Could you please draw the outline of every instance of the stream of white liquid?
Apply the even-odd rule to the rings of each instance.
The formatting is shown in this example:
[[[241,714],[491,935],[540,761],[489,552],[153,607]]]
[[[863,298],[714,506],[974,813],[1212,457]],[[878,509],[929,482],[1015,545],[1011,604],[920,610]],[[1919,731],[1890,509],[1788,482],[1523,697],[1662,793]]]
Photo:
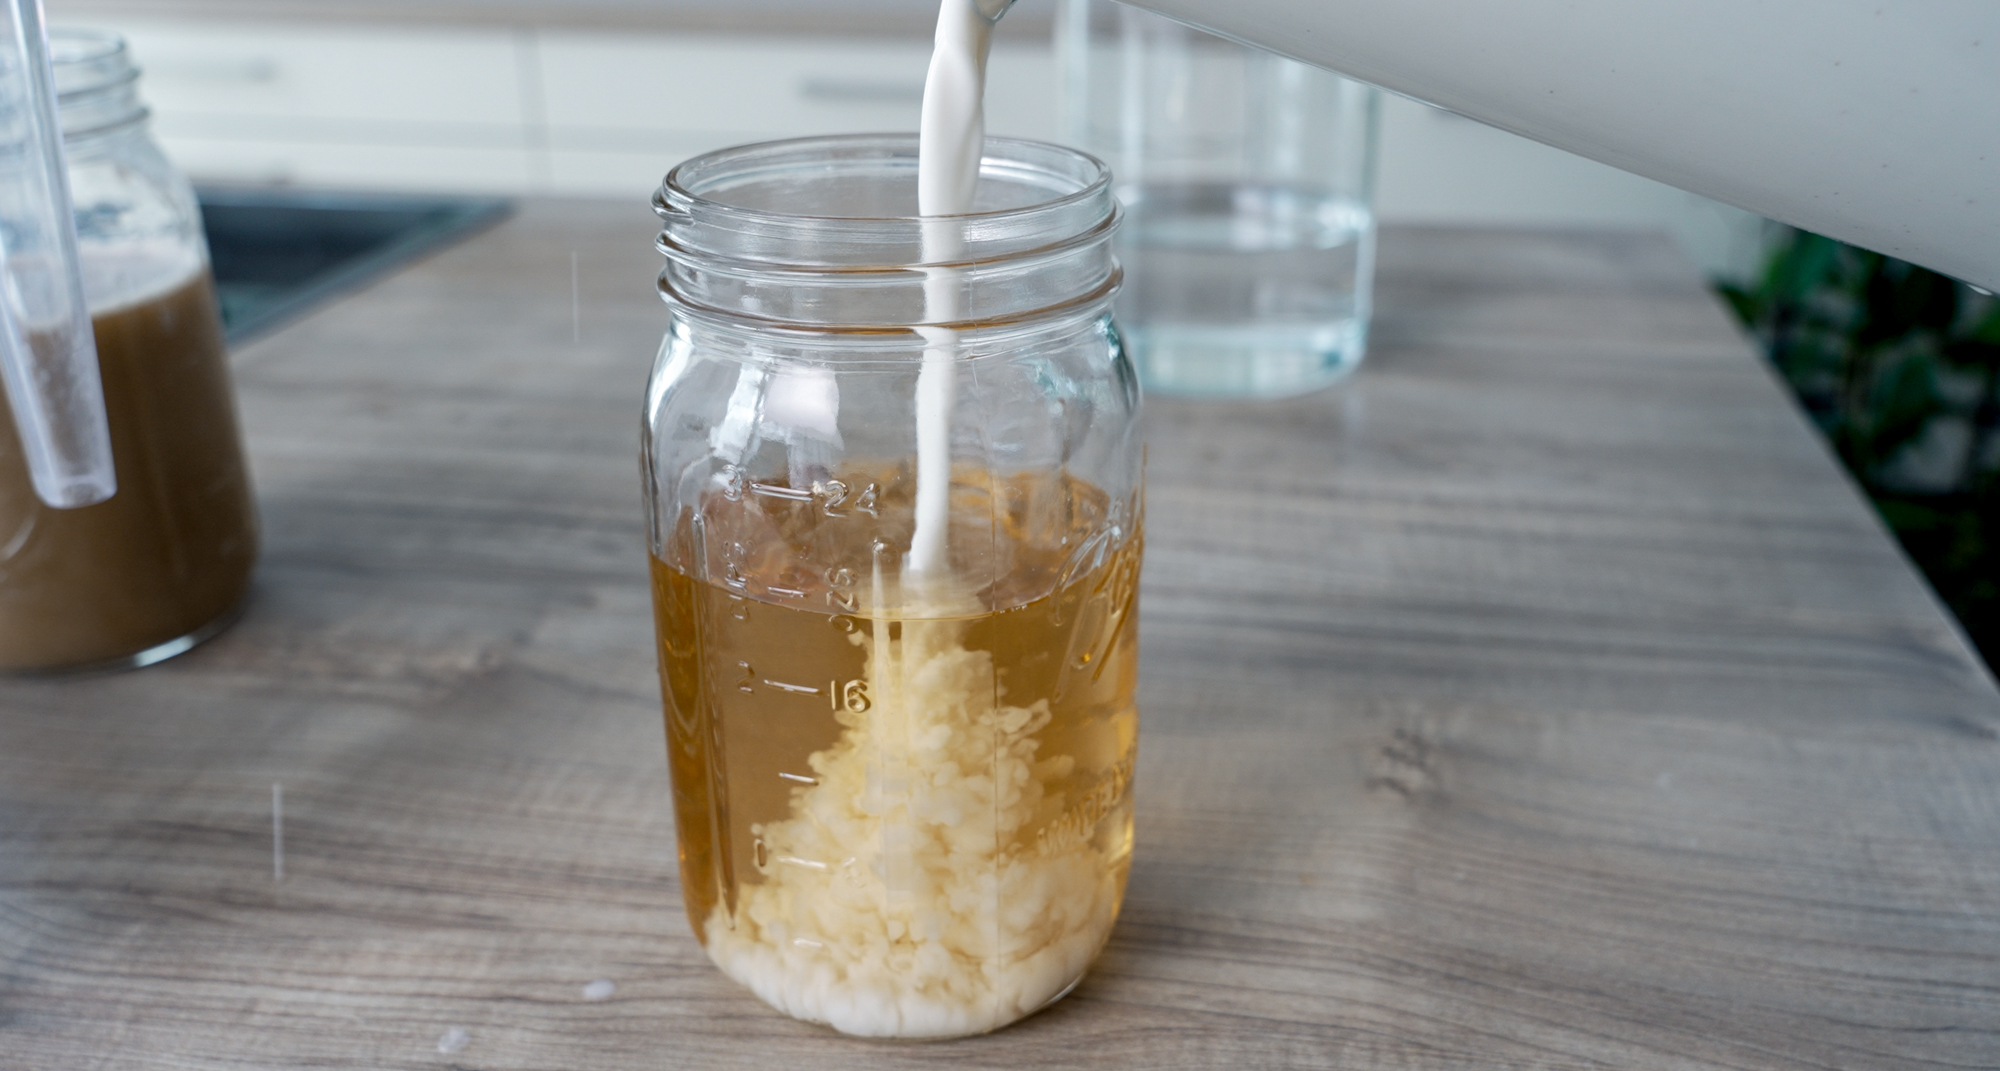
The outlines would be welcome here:
[[[972,211],[984,141],[983,99],[986,67],[994,24],[1008,4],[994,0],[943,0],[936,28],[934,50],[925,85],[920,126],[918,209],[920,216],[957,216]],[[952,406],[956,391],[957,332],[945,327],[925,326],[918,329],[928,343],[916,390],[917,457],[915,527],[905,571],[919,592],[935,597],[948,573],[947,544]],[[964,254],[960,227],[956,220],[941,220],[924,227],[921,255],[930,268],[925,283],[925,319],[930,326],[963,318],[962,284],[955,269],[943,266]]]

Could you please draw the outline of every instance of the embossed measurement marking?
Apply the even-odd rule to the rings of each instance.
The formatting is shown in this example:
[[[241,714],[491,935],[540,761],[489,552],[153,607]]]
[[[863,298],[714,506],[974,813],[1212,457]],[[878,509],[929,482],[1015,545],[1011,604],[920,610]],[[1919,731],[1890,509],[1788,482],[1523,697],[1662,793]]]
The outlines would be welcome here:
[[[1048,825],[1037,831],[1037,852],[1045,857],[1089,840],[1095,833],[1098,823],[1125,800],[1129,791],[1133,766],[1133,755],[1128,751],[1107,773],[1083,793],[1081,797]]]
[[[838,509],[845,502],[848,492],[846,484],[838,480],[816,481],[813,486],[813,493],[823,498],[822,508],[828,516],[839,516]]]
[[[752,481],[748,486],[751,493],[767,497],[803,502],[812,500],[814,496],[810,489],[803,489]]]
[[[756,683],[794,695],[817,696],[823,692],[829,696],[829,708],[837,711],[843,708],[854,713],[864,713],[872,707],[867,680],[854,679],[843,682],[837,679],[831,679],[826,689],[755,676],[754,668],[747,662],[738,662],[741,677],[738,684],[739,689],[746,692],[754,692]]]
[[[780,771],[777,776],[782,779],[806,785],[816,785],[820,783],[817,778],[805,775],[791,773]]]
[[[830,681],[828,690],[830,703],[830,708],[837,711],[843,707],[852,713],[863,713],[870,709],[872,704],[869,694],[867,681],[862,679],[849,680],[843,684],[836,679]]]

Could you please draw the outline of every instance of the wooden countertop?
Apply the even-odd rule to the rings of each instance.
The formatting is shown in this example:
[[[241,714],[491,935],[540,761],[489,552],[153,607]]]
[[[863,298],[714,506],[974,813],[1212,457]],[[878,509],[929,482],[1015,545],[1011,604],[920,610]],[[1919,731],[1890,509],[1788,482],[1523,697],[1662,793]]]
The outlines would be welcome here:
[[[366,1068],[995,1068],[1855,1068],[1992,1066],[2000,1056],[2000,697],[1956,630],[1698,280],[1663,240],[1616,235],[1392,229],[1383,236],[1377,345],[1366,368],[1341,390],[1279,405],[1152,402],[1137,853],[1125,915],[1090,978],[1054,1009],[989,1037],[932,1046],[849,1041],[773,1013],[706,964],[679,909],[643,555],[635,450],[640,391],[661,325],[645,207],[530,202],[513,221],[246,349],[236,363],[268,539],[253,601],[235,629],[190,655],[138,673],[0,684],[0,1066],[13,1069]],[[285,785],[287,875],[271,880],[271,782]],[[570,252],[581,264],[580,340],[571,341]]]

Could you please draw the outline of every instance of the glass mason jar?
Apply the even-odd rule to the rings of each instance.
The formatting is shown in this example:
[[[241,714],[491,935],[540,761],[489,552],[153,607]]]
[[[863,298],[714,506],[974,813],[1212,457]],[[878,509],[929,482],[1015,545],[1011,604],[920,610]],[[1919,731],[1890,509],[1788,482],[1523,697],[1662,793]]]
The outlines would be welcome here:
[[[1136,591],[1141,549],[1140,393],[1109,313],[1120,275],[1110,246],[1119,211],[1102,164],[1071,149],[989,138],[975,214],[914,219],[917,149],[914,135],[809,138],[719,151],[674,168],[655,197],[666,264],[658,284],[671,316],[646,397],[643,454],[658,642],[684,895],[691,924],[717,966],[783,1012],[861,1036],[942,1037],[990,1031],[1047,1005],[1076,983],[1107,937],[1122,897],[1131,846],[1130,789],[1136,737]],[[910,555],[943,516],[942,566],[920,566]]]
[[[1207,397],[1284,397],[1326,388],[1357,368],[1365,353],[1371,306],[1375,240],[1374,197],[1379,93],[1370,86],[1110,0],[1061,0],[1057,38],[1066,140],[1109,161],[1126,214],[1118,251],[1127,276],[1117,312],[1147,391]]]
[[[191,188],[150,139],[129,53],[121,37],[107,33],[54,29],[50,37],[85,292],[93,322],[118,486],[112,499],[85,508],[57,510],[40,503],[29,481],[10,414],[0,405],[0,670],[24,671],[144,665],[186,650],[225,626],[244,597],[256,551],[256,525],[200,217]]]

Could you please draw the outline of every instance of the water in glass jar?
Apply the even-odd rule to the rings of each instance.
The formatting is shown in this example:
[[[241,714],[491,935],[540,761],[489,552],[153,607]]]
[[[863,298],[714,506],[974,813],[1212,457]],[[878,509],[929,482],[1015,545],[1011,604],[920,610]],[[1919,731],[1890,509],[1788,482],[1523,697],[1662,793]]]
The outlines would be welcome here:
[[[1119,191],[1128,213],[1122,227],[1121,256],[1126,274],[1118,312],[1129,349],[1149,390],[1175,394],[1274,397],[1308,392],[1332,384],[1359,364],[1365,350],[1374,234],[1372,212],[1358,200],[1289,187],[1216,184],[1145,185]]]

